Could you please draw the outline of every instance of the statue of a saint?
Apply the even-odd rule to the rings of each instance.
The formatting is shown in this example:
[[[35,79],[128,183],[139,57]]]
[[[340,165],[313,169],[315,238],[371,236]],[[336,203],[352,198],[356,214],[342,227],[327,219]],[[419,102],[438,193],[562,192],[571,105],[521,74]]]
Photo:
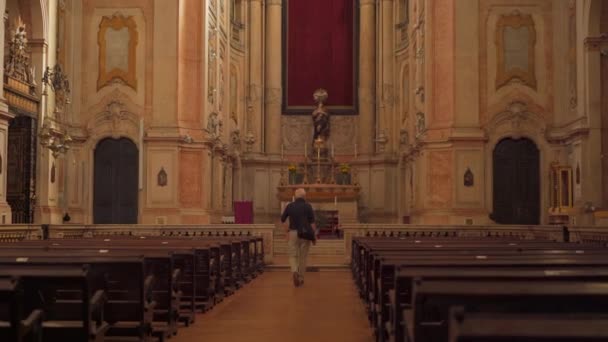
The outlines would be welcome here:
[[[326,109],[324,105],[328,97],[328,92],[324,89],[317,89],[314,93],[314,99],[317,104],[317,108],[313,111],[312,115],[313,123],[313,142],[318,139],[326,141],[329,137],[330,129],[330,114]]]
[[[221,124],[217,113],[212,111],[209,115],[207,123],[207,132],[210,133],[213,138],[215,138],[219,136],[219,127]]]

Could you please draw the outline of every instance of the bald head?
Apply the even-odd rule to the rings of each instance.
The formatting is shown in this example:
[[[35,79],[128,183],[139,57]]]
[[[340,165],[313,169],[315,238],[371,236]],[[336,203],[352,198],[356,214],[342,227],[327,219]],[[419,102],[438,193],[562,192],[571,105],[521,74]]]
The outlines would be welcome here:
[[[306,194],[306,192],[303,188],[299,188],[295,190],[295,195],[294,193],[295,198],[305,198]]]

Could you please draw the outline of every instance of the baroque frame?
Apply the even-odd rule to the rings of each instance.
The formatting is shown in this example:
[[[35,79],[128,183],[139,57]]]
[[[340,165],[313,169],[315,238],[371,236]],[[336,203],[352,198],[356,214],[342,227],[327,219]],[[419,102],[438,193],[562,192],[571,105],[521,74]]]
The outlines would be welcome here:
[[[97,91],[108,85],[114,80],[118,79],[128,86],[137,91],[136,67],[136,49],[138,42],[138,34],[136,22],[132,16],[125,17],[121,14],[114,14],[112,17],[104,16],[99,26],[98,37],[99,55],[98,59],[99,65],[99,74],[97,82]],[[120,30],[127,27],[129,34],[128,59],[128,70],[124,70],[115,68],[111,70],[107,70],[106,61],[106,55],[107,49],[105,36],[108,29]]]
[[[496,34],[497,62],[496,89],[500,89],[514,79],[518,79],[526,85],[536,90],[537,86],[535,64],[536,30],[534,21],[531,15],[527,14],[523,14],[516,10],[512,14],[502,15],[497,22]],[[530,35],[528,41],[528,64],[527,71],[520,68],[505,69],[505,54],[504,50],[505,46],[504,33],[507,28],[512,28],[516,29],[527,28]]]

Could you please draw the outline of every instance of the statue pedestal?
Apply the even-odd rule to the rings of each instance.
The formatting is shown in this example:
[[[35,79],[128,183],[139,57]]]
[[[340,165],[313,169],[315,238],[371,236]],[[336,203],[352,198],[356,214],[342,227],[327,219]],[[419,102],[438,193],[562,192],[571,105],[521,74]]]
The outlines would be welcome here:
[[[285,206],[293,200],[293,196],[296,189],[301,188],[306,189],[306,199],[312,206],[314,210],[334,211],[338,211],[339,215],[340,223],[358,223],[358,200],[360,187],[355,185],[318,184],[293,184],[295,185],[278,186],[278,197],[281,202],[281,212]]]

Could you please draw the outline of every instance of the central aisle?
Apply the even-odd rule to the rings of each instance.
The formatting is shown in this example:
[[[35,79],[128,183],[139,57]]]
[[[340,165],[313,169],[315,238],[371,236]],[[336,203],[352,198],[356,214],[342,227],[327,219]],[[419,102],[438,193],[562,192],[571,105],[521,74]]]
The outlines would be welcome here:
[[[170,340],[176,342],[213,341],[231,342],[256,341],[333,342],[338,341],[361,342],[371,342],[373,338],[362,302],[357,293],[350,272],[346,270],[307,272],[305,286],[294,289],[291,279],[290,273],[286,271],[267,271],[234,295],[226,299],[209,312],[197,316],[196,323],[188,328],[180,329],[178,335]]]

